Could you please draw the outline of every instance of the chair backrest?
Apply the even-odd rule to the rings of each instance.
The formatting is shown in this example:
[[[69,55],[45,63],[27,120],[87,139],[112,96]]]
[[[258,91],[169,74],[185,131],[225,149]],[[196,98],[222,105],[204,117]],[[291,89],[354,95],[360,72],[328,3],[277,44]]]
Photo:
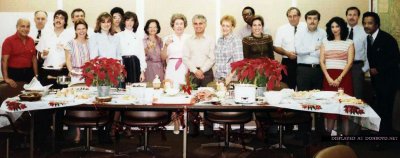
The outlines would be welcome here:
[[[97,110],[93,111],[85,110],[81,110],[67,109],[66,112],[65,117],[79,119],[87,120],[98,119],[104,117],[108,117],[108,112],[104,111],[99,111]]]
[[[332,146],[324,149],[317,153],[314,157],[315,158],[357,158],[357,156],[353,149],[348,146],[344,145],[335,145],[337,146]]]
[[[161,120],[170,115],[170,112],[162,111],[125,111],[123,114],[123,120],[127,119],[140,121],[153,120],[161,119]]]
[[[17,87],[15,88],[13,88],[8,84],[4,82],[0,82],[0,104],[5,100],[8,98],[16,96],[19,94],[20,94],[23,89],[23,85],[27,83],[24,82],[15,82],[17,83]]]

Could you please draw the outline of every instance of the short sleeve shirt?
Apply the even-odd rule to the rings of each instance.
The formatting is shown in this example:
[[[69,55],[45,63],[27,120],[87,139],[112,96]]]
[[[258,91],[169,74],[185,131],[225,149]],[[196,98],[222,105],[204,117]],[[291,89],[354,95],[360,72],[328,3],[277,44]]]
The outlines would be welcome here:
[[[32,59],[36,54],[35,44],[33,39],[27,35],[25,43],[25,45],[17,33],[9,37],[3,42],[2,49],[2,55],[9,55],[8,66],[8,67],[13,68],[28,68],[32,67]]]

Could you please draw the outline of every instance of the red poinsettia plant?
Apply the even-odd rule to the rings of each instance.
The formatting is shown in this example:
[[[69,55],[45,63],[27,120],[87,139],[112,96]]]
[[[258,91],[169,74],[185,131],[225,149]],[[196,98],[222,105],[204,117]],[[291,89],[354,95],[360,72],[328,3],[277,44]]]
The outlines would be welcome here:
[[[235,72],[238,78],[239,82],[249,84],[254,84],[259,87],[267,87],[268,90],[272,90],[275,86],[279,86],[282,79],[282,70],[286,76],[287,75],[287,71],[285,66],[279,63],[278,61],[262,57],[264,58],[248,59],[243,59],[243,60],[231,63],[232,72]]]
[[[119,80],[126,77],[126,71],[124,65],[121,64],[119,60],[111,58],[101,58],[97,57],[87,62],[81,67],[82,71],[82,78],[80,79],[85,79],[85,84],[88,86],[94,85],[95,86],[112,86],[110,85],[118,86]]]

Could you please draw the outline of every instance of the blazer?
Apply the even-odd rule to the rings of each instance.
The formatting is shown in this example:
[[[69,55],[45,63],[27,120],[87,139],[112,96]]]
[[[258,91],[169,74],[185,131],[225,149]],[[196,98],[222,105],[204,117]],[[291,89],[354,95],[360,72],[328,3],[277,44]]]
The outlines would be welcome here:
[[[376,68],[378,72],[378,74],[374,76],[371,77],[374,78],[379,78],[381,79],[389,77],[398,79],[400,71],[399,72],[400,54],[398,44],[395,38],[388,33],[382,30],[379,30],[378,34],[373,43],[371,47],[370,42],[367,38],[368,43],[367,46],[367,55],[370,67],[371,68]]]

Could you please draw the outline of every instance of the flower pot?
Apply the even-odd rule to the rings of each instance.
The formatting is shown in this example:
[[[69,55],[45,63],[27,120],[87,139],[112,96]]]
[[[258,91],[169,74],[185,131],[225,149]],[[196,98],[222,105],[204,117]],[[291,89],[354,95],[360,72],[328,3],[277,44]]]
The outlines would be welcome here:
[[[256,87],[256,97],[263,97],[264,95],[263,96],[264,92],[266,92],[266,87]]]
[[[234,94],[235,102],[237,103],[244,104],[248,104],[253,103],[257,100],[255,100],[256,94],[256,89],[254,85],[252,84],[235,84]]]
[[[110,90],[111,86],[98,86],[97,89],[98,93],[98,97],[106,97],[110,96]]]

